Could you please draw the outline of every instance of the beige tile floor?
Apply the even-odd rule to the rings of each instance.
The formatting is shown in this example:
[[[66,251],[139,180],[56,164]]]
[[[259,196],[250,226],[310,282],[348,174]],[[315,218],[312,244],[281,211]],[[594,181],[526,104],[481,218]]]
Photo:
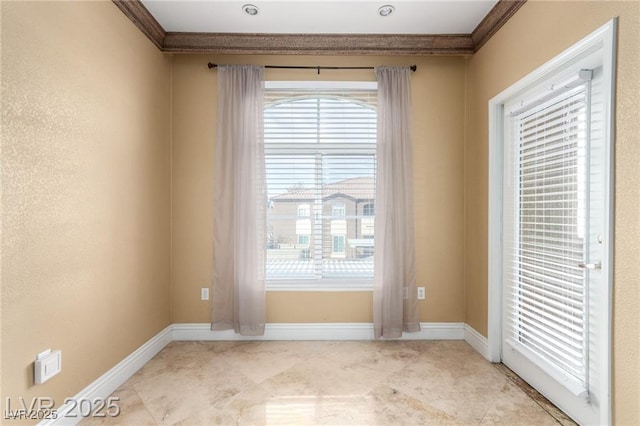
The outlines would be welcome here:
[[[118,417],[88,418],[81,425],[107,424],[140,425],[316,425],[402,425],[461,424],[477,425],[494,424],[553,425],[572,423],[562,413],[499,366],[488,363],[464,341],[421,341],[342,342],[172,342],[111,396],[119,398],[121,413]]]

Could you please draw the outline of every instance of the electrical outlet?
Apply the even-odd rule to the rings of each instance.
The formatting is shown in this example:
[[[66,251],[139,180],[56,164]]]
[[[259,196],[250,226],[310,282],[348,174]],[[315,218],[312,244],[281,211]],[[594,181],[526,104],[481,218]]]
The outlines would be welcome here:
[[[424,300],[425,298],[425,287],[417,287],[417,296],[418,300]]]
[[[201,300],[209,300],[209,288],[201,288]]]

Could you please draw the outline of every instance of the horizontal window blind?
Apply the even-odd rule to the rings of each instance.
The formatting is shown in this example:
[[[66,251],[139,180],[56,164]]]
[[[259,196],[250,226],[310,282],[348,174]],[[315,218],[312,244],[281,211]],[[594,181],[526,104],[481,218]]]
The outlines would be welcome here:
[[[372,278],[374,241],[373,228],[375,196],[376,138],[376,90],[297,89],[293,90],[267,89],[265,95],[264,132],[267,191],[269,199],[267,235],[267,280],[310,280]]]
[[[506,232],[504,236],[505,250],[507,332],[515,344],[524,346],[558,370],[587,386],[586,347],[588,328],[585,322],[585,273],[578,265],[585,257],[585,205],[587,166],[585,155],[589,132],[588,111],[589,81],[582,81],[527,108],[521,108],[511,116],[511,126],[517,146],[512,148],[515,167],[511,175],[509,203],[505,205]]]

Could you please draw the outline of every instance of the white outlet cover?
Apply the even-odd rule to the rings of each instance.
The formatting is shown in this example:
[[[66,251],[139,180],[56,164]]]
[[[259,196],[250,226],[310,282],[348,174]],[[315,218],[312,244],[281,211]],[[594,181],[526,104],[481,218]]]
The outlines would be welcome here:
[[[201,288],[201,300],[209,300],[209,288]]]

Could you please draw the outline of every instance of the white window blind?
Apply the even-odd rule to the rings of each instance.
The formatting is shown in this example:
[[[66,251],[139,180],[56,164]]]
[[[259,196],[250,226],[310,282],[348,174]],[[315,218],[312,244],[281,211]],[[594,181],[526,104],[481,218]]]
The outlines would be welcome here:
[[[267,218],[267,279],[271,281],[288,280],[321,282],[329,280],[371,280],[373,276],[373,241],[369,223],[362,223],[366,208],[367,220],[373,221],[373,206],[375,202],[376,132],[376,87],[366,89],[346,88],[271,89],[267,86],[265,93],[264,131],[267,191],[269,199]],[[296,235],[309,234],[308,240]],[[304,219],[299,213],[304,210]]]
[[[515,347],[521,348],[584,389],[588,386],[588,332],[585,272],[578,266],[585,258],[585,224],[586,195],[588,190],[586,148],[589,141],[589,81],[577,80],[572,84],[542,97],[527,106],[520,107],[511,114],[510,130],[516,143],[504,153],[513,159],[511,168],[506,173],[504,254],[505,274],[506,332]]]

